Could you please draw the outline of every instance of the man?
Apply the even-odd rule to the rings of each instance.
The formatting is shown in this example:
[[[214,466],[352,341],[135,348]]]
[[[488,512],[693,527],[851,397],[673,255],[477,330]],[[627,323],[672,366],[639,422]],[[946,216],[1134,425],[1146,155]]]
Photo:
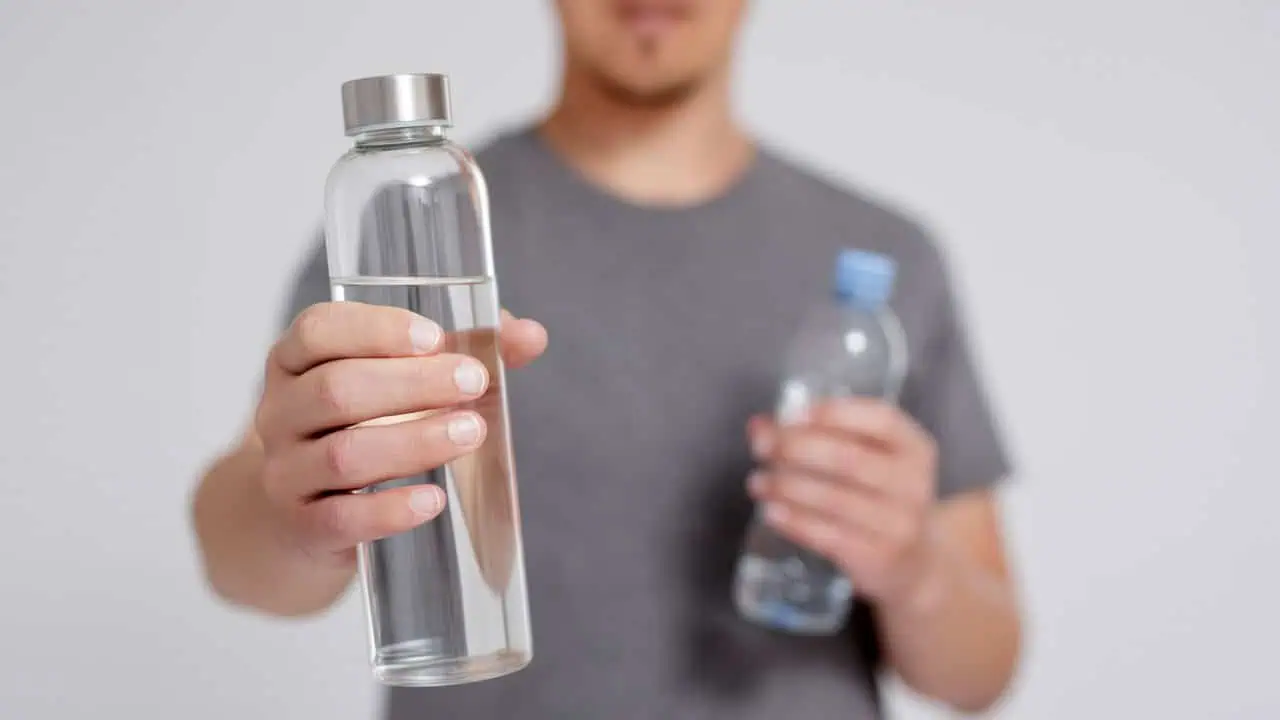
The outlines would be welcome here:
[[[918,691],[955,707],[976,710],[992,704],[1009,684],[1019,651],[1019,616],[1002,543],[994,490],[1009,468],[980,386],[941,254],[911,221],[793,166],[745,134],[730,114],[730,56],[745,2],[558,0],[565,62],[560,99],[545,121],[498,138],[477,155],[490,189],[496,261],[505,305],[550,327],[554,340],[542,360],[509,376],[536,649],[533,664],[512,676],[467,686],[390,692],[390,718],[879,718],[877,672],[890,668]],[[475,449],[484,430],[449,433],[450,414],[371,431],[348,430],[316,436],[321,417],[353,421],[390,413],[390,398],[409,394],[416,407],[449,407],[475,396],[485,379],[467,358],[438,352],[438,328],[399,310],[328,302],[326,262],[318,247],[296,287],[290,315],[299,314],[271,352],[253,431],[205,475],[195,503],[195,520],[211,585],[229,601],[288,616],[327,608],[353,581],[355,544],[428,522],[445,501],[433,488],[354,496],[326,494],[352,480],[411,475]],[[835,253],[849,245],[893,256],[900,268],[895,303],[913,352],[901,410],[873,401],[830,401],[802,425],[780,428],[768,418],[784,346],[803,311],[825,298]],[[731,575],[754,497],[780,532],[832,559],[858,589],[860,601],[843,635],[827,638],[794,637],[753,626],[734,613]],[[548,347],[543,324],[507,315],[501,330],[508,363],[522,367]]]

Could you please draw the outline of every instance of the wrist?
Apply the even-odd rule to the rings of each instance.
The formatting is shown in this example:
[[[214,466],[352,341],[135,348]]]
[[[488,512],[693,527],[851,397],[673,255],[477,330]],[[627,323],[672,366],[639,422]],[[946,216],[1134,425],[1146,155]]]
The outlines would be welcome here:
[[[913,570],[897,592],[888,601],[898,610],[916,617],[926,617],[935,614],[944,604],[951,587],[950,562],[949,554],[939,532],[930,521],[923,534],[913,565]]]

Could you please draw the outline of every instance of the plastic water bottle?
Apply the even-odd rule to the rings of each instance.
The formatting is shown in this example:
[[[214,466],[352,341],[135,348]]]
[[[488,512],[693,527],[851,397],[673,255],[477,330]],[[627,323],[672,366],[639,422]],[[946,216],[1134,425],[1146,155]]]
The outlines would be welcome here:
[[[813,307],[788,349],[776,410],[779,424],[803,422],[811,405],[824,399],[854,396],[873,396],[896,402],[907,364],[907,348],[902,330],[888,303],[895,279],[896,265],[886,256],[855,250],[843,250],[836,259],[831,300]],[[734,593],[739,614],[761,625],[796,634],[823,635],[837,633],[849,614],[854,592],[851,582],[828,560],[781,537],[757,517],[748,532],[737,568]]]
[[[446,351],[472,355],[488,366],[489,391],[468,406],[487,422],[486,440],[476,451],[428,472],[371,486],[361,493],[420,484],[437,484],[448,496],[445,513],[410,531],[360,545],[358,555],[374,678],[385,684],[411,686],[451,685],[497,677],[525,667],[532,657],[530,621],[503,368],[498,343],[500,307],[492,257],[486,185],[479,168],[468,154],[446,137],[451,125],[448,78],[434,74],[410,74],[354,79],[341,87],[345,126],[354,146],[334,164],[326,184],[325,231],[332,300],[400,307],[430,318],[444,329]],[[369,424],[402,422],[431,413],[427,411],[371,420]]]

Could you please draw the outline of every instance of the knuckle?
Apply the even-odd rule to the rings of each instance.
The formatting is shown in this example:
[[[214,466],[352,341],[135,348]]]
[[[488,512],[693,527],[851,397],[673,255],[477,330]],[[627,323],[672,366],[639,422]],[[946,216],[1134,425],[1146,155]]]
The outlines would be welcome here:
[[[289,484],[290,473],[283,463],[277,458],[269,456],[264,462],[261,476],[262,488],[268,499],[274,503],[280,504],[289,494]]]
[[[284,386],[266,388],[254,411],[252,419],[252,427],[263,444],[265,450],[269,451],[290,434],[290,417],[287,402],[288,389]]]
[[[272,428],[275,414],[271,405],[265,401],[260,402],[255,410],[253,418],[253,429],[265,443],[269,437],[273,436]]]
[[[318,370],[315,382],[315,396],[321,407],[332,414],[341,416],[346,414],[351,408],[352,393],[349,388],[350,384],[343,373],[338,372],[333,368],[323,368]]]
[[[320,342],[323,337],[326,326],[330,324],[335,313],[334,303],[319,303],[310,306],[301,311],[293,322],[292,332],[298,344],[307,349],[314,349]]]
[[[355,503],[348,502],[356,498],[340,497],[332,497],[318,504],[317,510],[317,522],[320,532],[331,538],[351,538],[355,533],[357,520]]]
[[[293,514],[302,508],[304,501],[291,481],[288,472],[275,461],[271,461],[264,464],[258,479],[258,489],[267,509],[277,514],[281,512]]]
[[[271,378],[274,373],[275,368],[281,365],[280,361],[281,345],[282,340],[277,340],[271,347],[263,364],[262,371],[262,376],[267,379]]]
[[[324,442],[323,451],[324,463],[326,471],[333,480],[341,484],[348,484],[354,482],[358,479],[358,459],[354,433],[350,431],[341,431],[331,434]]]

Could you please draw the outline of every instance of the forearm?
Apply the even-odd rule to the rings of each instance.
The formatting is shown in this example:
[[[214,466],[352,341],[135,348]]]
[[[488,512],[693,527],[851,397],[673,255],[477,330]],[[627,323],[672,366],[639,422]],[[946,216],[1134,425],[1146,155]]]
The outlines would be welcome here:
[[[1016,600],[1010,583],[946,543],[945,538],[938,538],[930,552],[926,572],[908,599],[878,607],[878,622],[890,665],[912,689],[964,711],[977,712],[986,709],[998,700],[1012,680],[1020,648],[1020,624]]]
[[[261,446],[250,437],[236,449],[219,459],[202,478],[193,501],[193,520],[207,579],[215,592],[228,601],[275,615],[298,616],[318,612],[327,608],[339,598],[350,583],[354,573],[354,558],[327,558],[322,561],[307,556],[300,549],[291,547],[276,533],[260,483],[256,482],[263,463]]]

